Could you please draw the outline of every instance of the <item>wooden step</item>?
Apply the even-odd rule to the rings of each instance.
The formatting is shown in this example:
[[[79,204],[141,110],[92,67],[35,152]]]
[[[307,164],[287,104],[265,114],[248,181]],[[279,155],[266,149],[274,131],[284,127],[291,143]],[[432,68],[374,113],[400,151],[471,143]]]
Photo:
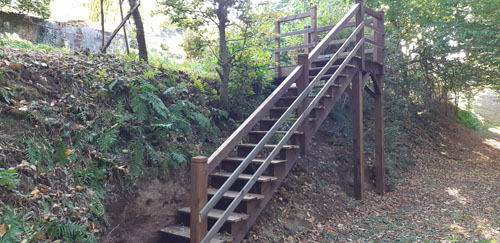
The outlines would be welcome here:
[[[264,195],[252,193],[248,193],[244,195],[243,200],[244,201],[259,200],[264,198]],[[237,196],[239,192],[237,191],[228,191],[224,193],[223,197],[226,198],[231,199],[235,199]],[[215,195],[218,189],[214,188],[208,188],[208,194],[211,196]]]
[[[310,67],[309,70],[312,71],[318,71],[322,70],[324,66],[319,66],[321,67]],[[336,69],[341,66],[339,65],[333,65],[328,69]],[[347,64],[346,67],[355,68],[356,66],[351,64]]]
[[[184,238],[186,242],[189,242],[190,236],[190,228],[186,226],[174,225],[166,227],[160,230],[160,232],[178,237],[179,238]],[[218,234],[209,242],[212,243],[225,243],[232,242],[232,237],[223,235],[222,234]]]
[[[300,146],[298,145],[285,145],[281,148],[284,149],[300,149]],[[239,147],[250,148],[256,147],[257,144],[238,144],[237,146]],[[274,149],[277,145],[273,144],[268,144],[264,145],[264,148]]]
[[[227,219],[226,221],[231,223],[235,223],[248,219],[249,215],[246,214],[236,213],[233,212]],[[224,210],[215,209],[211,209],[208,214],[208,218],[215,219],[217,220],[223,216]],[[187,214],[190,214],[190,207],[185,207],[178,210],[179,212]]]
[[[282,110],[284,111],[288,109],[290,107],[273,107],[269,109],[272,110]],[[325,109],[325,107],[321,105],[317,106],[316,106],[312,109],[317,109],[315,110],[321,109]]]
[[[269,118],[265,118],[260,120],[262,122],[275,122],[279,120],[277,119]],[[287,121],[297,121],[297,118],[288,118]],[[317,118],[308,118],[309,121],[312,122],[317,120]]]
[[[250,131],[249,134],[266,134],[270,131]],[[276,131],[276,134],[285,134],[289,131]],[[296,131],[292,134],[302,135],[305,133],[298,131]]]
[[[318,83],[320,84],[315,84],[313,88],[323,88],[325,84],[323,83]],[[297,86],[294,84],[296,83],[292,84],[289,88],[290,89],[297,89]],[[336,87],[340,87],[341,85],[336,83],[332,83],[334,84],[331,84],[331,86]]]
[[[246,158],[240,157],[228,157],[230,158],[226,158],[222,161],[236,163],[240,163]],[[287,160],[276,160],[276,159],[271,161],[271,164],[278,164],[287,162]],[[264,161],[264,159],[253,159],[252,162],[257,163],[263,163]]]
[[[333,75],[329,74],[324,74],[321,78],[321,80],[326,80],[330,79]],[[349,75],[344,74],[340,74],[336,77],[346,77]],[[312,80],[317,76],[309,76],[310,80]]]
[[[215,172],[211,174],[211,176],[223,178],[228,178],[230,177],[232,173],[228,172]],[[256,180],[259,182],[270,182],[278,179],[276,178],[278,177],[268,176],[261,176]],[[238,179],[243,180],[250,180],[252,176],[251,174],[240,174],[238,178]]]
[[[298,98],[298,96],[284,96],[280,98],[283,99],[290,99],[294,100]],[[323,98],[332,98],[335,97],[329,94],[325,94],[324,96],[323,94]],[[317,96],[314,95],[310,95],[309,98],[313,98]]]

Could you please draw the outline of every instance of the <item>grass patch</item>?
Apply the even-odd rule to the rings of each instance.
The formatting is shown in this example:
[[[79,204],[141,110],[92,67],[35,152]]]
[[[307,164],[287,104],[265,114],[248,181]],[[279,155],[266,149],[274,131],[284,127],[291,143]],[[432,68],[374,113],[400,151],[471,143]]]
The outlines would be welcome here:
[[[459,109],[458,114],[459,121],[464,125],[469,128],[476,130],[484,130],[485,128],[484,124],[480,121],[478,117],[471,111],[469,110],[465,110]]]

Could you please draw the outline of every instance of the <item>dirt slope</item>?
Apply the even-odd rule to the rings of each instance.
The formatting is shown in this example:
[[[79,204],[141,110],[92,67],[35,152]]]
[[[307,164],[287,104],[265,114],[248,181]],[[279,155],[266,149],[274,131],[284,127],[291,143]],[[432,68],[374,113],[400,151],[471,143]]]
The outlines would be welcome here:
[[[414,124],[412,131],[413,141],[419,141],[408,156],[413,156],[417,158],[416,166],[404,174],[404,179],[399,180],[393,191],[381,197],[368,190],[366,202],[353,201],[336,182],[340,178],[333,170],[325,169],[350,158],[335,153],[332,138],[317,138],[312,154],[319,154],[310,158],[309,162],[317,163],[311,167],[304,161],[299,162],[291,175],[284,183],[283,189],[279,192],[251,232],[249,242],[391,242],[396,240],[408,242],[421,240],[442,241],[464,240],[468,241],[491,240],[500,239],[500,135],[482,132],[475,132],[465,128],[452,119],[440,117],[428,120],[421,124]]]

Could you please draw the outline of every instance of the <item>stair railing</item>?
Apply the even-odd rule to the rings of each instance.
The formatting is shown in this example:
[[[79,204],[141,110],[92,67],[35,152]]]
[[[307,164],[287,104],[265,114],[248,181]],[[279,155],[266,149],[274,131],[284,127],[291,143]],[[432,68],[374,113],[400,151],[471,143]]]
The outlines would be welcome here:
[[[208,214],[214,207],[256,156],[259,154],[266,144],[275,134],[299,105],[308,97],[315,86],[328,70],[344,51],[354,38],[359,39],[354,49],[350,51],[348,55],[333,75],[328,80],[320,91],[301,114],[284,136],[259,167],[242,189],[237,195],[205,236],[201,242],[209,242],[219,230],[230,215],[262,174],[274,158],[288,141],[294,133],[299,128],[315,106],[327,91],[334,81],[341,73],[356,53],[362,49],[365,42],[364,37],[358,38],[364,35],[363,31],[365,24],[362,20],[357,27],[347,40],[321,70],[318,74],[300,94],[272,127],[246,157],[214,195],[200,211],[199,216],[200,221],[206,218]],[[309,55],[308,60],[313,60],[325,49],[352,17],[356,15],[362,8],[362,3],[357,3],[326,36]],[[291,85],[307,68],[299,65],[295,69],[279,87],[264,103],[258,107],[263,109],[262,106],[266,105],[266,101],[273,101],[273,106],[277,101]],[[241,136],[238,141],[250,130],[248,129],[243,135],[239,135],[246,129],[239,129],[236,136],[230,136],[231,140]],[[218,158],[220,162],[229,152],[221,146],[216,152],[217,156],[221,156],[223,150],[227,152],[222,158]],[[250,118],[245,121],[245,127],[253,123],[250,128],[257,123],[258,119],[253,122],[253,116],[257,111]],[[268,111],[272,105],[265,107]],[[306,77],[308,77],[309,73],[305,73]],[[238,143],[235,143],[232,148]]]

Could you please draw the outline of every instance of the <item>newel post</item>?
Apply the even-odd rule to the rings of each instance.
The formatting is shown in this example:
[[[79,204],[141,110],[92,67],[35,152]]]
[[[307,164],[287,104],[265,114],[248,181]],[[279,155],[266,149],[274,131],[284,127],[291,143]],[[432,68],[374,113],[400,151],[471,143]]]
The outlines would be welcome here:
[[[274,23],[275,31],[274,29],[275,35],[274,39],[275,37],[276,48],[278,48],[278,50],[281,46],[281,40],[280,33],[281,35],[280,25],[280,21],[275,21]],[[274,68],[275,74],[276,72],[276,77],[281,77],[281,69],[280,65],[281,57],[280,59],[281,53],[276,51],[275,50],[274,56],[275,54]]]
[[[298,65],[303,65],[303,70],[302,75],[298,78],[296,82],[297,86],[297,97],[306,89],[309,84],[309,70],[310,62],[309,64],[308,54],[303,53],[298,55]],[[303,133],[303,135],[296,135],[297,139],[298,139],[297,144],[299,144],[301,152],[301,156],[305,156],[308,151],[309,147],[308,142],[309,142],[310,130],[309,120],[307,118],[299,128],[298,131]],[[309,104],[309,95],[297,107],[297,116],[300,116],[305,110]]]
[[[200,212],[202,208],[206,205],[208,198],[208,157],[199,156],[191,158],[191,174],[190,205],[190,243],[199,243],[207,233],[208,226],[207,221],[207,216],[203,220],[200,216]]]
[[[363,23],[364,23],[364,1],[362,0],[356,0],[356,3],[360,3],[360,8],[358,12],[356,13],[355,20],[356,26],[358,26]],[[364,45],[363,44],[356,55],[361,57],[361,67],[364,72],[365,68],[365,54]],[[364,38],[364,28],[362,28],[360,32],[357,34],[356,39],[356,44]]]

